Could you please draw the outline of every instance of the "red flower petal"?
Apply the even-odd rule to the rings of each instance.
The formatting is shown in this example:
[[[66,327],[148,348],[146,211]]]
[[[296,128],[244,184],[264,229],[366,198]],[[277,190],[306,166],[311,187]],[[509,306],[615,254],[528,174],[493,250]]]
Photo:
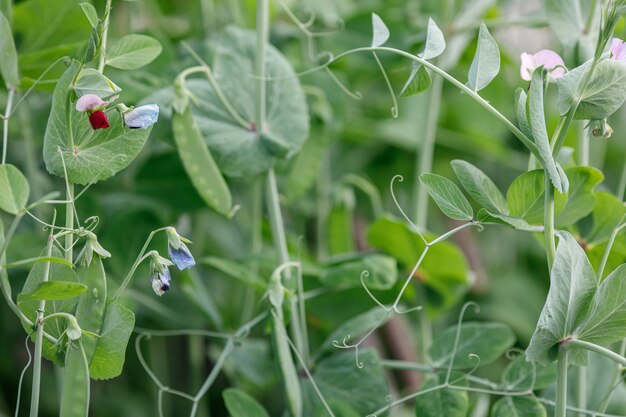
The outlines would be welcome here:
[[[107,117],[105,113],[101,111],[97,111],[92,113],[89,115],[89,120],[93,129],[107,128],[110,126],[109,125]]]

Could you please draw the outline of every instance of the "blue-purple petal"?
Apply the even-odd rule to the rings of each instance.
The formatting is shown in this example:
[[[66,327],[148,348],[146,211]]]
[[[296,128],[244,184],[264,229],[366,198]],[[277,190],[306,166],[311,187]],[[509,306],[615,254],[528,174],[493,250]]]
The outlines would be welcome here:
[[[189,251],[187,247],[182,245],[178,250],[168,244],[168,251],[170,259],[181,271],[188,268],[192,267],[196,264],[195,260],[192,255]]]
[[[124,113],[123,112],[124,123],[130,128],[145,128],[149,127],[158,121],[159,109],[156,104],[150,104],[134,108]]]

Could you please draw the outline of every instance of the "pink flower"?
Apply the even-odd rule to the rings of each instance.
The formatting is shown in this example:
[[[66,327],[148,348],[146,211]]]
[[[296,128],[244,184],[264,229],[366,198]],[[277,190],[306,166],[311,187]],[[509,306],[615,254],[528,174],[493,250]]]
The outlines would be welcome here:
[[[80,112],[86,112],[84,111],[92,112],[102,110],[109,102],[103,100],[96,95],[92,94],[87,94],[82,96],[77,100],[76,105],[76,110]]]
[[[548,71],[549,76],[551,80],[555,80],[564,74],[566,70],[563,59],[555,52],[551,50],[543,49],[534,54],[521,53],[521,63],[520,72],[521,78],[527,81],[531,81],[532,74],[535,69],[540,66],[544,66]]]
[[[107,128],[110,126],[106,115],[104,112],[98,110],[94,112],[89,114],[89,120],[91,125],[94,130]]]
[[[609,52],[610,50],[610,58],[622,62],[626,62],[626,45],[624,41],[618,38],[613,38],[611,42]]]

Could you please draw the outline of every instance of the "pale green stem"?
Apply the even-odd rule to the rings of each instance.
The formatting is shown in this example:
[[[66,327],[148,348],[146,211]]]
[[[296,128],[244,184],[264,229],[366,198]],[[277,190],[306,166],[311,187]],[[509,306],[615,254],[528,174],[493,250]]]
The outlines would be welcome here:
[[[99,60],[98,68],[98,72],[103,73],[104,68],[106,63],[106,51],[108,34],[110,13],[112,0],[106,0],[105,11],[103,25],[103,29],[101,45]]]
[[[585,126],[581,126],[578,130],[578,164],[582,166],[589,166],[589,136],[590,130],[584,127]]]
[[[612,247],[617,236],[622,229],[626,227],[626,223],[622,223],[621,225],[614,229],[611,235],[602,257],[600,265],[598,269],[597,275],[600,282],[603,278],[604,272]],[[623,216],[621,221],[623,222],[626,216]]]
[[[546,253],[548,268],[551,271],[554,260],[556,251],[554,217],[554,190],[549,177],[547,171],[544,171],[544,182],[545,186],[544,201],[544,236],[546,248]]]
[[[257,38],[256,51],[256,73],[257,77],[256,84],[256,101],[255,112],[256,129],[259,133],[264,131],[264,127],[266,115],[266,90],[267,86],[266,73],[266,48],[269,38],[269,0],[257,0],[256,31]]]
[[[595,352],[604,356],[625,367],[626,367],[626,357],[614,352],[609,349],[590,342],[585,341],[576,339],[571,339],[566,344],[572,347],[582,348],[591,351]]]
[[[436,77],[429,92],[428,116],[421,140],[416,151],[416,166],[414,179],[413,204],[415,211],[415,224],[421,229],[426,229],[428,213],[428,205],[429,199],[427,191],[419,179],[422,174],[431,172],[434,155],[434,150],[443,84],[443,79],[440,77]]]
[[[12,109],[13,100],[16,90],[14,87],[9,87],[8,90],[7,100],[7,104],[5,112],[2,117],[3,121],[3,138],[2,159],[1,163],[4,165],[6,162],[6,158],[8,150],[8,137],[9,121]]]
[[[73,202],[74,194],[74,185],[68,182],[67,185],[67,195],[66,212],[65,227],[70,230],[74,228],[74,200]],[[65,259],[71,263],[73,263],[73,237],[74,239],[73,233],[68,233],[65,237]]]
[[[587,378],[586,367],[582,366],[577,366],[575,370],[576,385],[575,402],[575,407],[582,409],[587,409]],[[586,415],[582,412],[578,417],[583,417]]]
[[[620,179],[616,192],[617,197],[621,200],[623,201],[626,194],[626,163],[624,163],[621,176]]]
[[[37,312],[35,344],[33,374],[31,396],[30,417],[37,417],[38,415],[40,385],[43,341],[43,324],[42,320],[44,316],[46,300],[40,300]],[[47,256],[50,257],[52,253],[53,244],[54,242],[51,229],[48,239],[46,251]],[[46,262],[42,283],[49,281],[50,267],[50,262]]]
[[[566,346],[560,345],[557,366],[556,398],[555,405],[555,417],[566,417],[567,409],[567,383],[568,357],[569,351]]]
[[[151,241],[156,233],[163,231],[167,229],[167,227],[163,227],[155,230],[151,232],[137,257],[123,281],[113,297],[113,301],[117,301],[129,283],[137,268],[141,262],[145,259],[144,255]]]

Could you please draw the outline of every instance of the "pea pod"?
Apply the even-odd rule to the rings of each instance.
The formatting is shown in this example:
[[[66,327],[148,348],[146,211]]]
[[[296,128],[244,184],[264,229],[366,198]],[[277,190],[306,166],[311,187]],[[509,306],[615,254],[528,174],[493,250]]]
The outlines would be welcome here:
[[[82,330],[99,335],[101,331],[106,307],[107,294],[106,275],[100,258],[95,256],[92,260],[89,266],[79,268],[77,272],[79,282],[89,287],[85,292],[80,295],[75,315]],[[89,364],[92,360],[96,347],[98,341],[97,337],[83,333],[82,340],[82,344]]]
[[[88,417],[90,392],[88,363],[84,348],[80,339],[77,348],[68,348],[65,358],[65,368],[62,391],[60,411],[60,417]]]

